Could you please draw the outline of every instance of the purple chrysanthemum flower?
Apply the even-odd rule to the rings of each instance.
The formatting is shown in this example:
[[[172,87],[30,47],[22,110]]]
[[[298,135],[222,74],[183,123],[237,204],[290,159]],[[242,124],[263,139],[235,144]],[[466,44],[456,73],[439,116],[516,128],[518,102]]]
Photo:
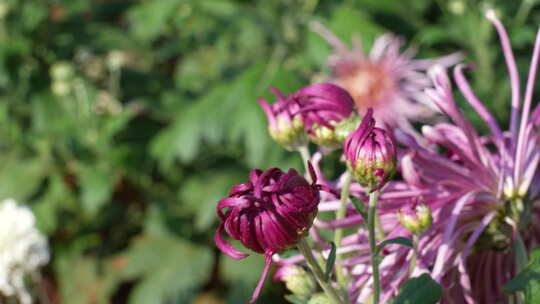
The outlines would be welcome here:
[[[397,245],[387,246],[380,267],[382,293],[381,302],[386,303],[396,296],[401,285],[409,278],[428,272],[443,285],[443,303],[506,303],[508,296],[503,293],[502,286],[516,275],[515,255],[512,245],[520,233],[528,250],[540,245],[540,129],[540,104],[533,110],[532,97],[540,55],[540,30],[536,39],[527,83],[522,104],[519,76],[507,34],[494,13],[490,11],[487,15],[496,28],[502,43],[504,55],[510,74],[512,109],[509,128],[504,131],[474,94],[463,74],[466,66],[460,65],[454,69],[454,79],[462,94],[489,127],[491,134],[481,137],[454,102],[450,80],[441,66],[435,67],[429,71],[433,86],[425,92],[441,112],[449,117],[452,122],[422,127],[423,140],[444,151],[443,155],[418,143],[416,138],[404,132],[397,132],[397,139],[410,149],[403,151],[399,164],[403,180],[389,182],[380,197],[377,210],[380,220],[380,232],[387,239],[398,237],[411,237],[411,233],[401,224],[397,215],[403,208],[421,201],[432,211],[433,223],[419,238],[417,263],[411,274],[409,267],[412,257],[412,249]],[[373,293],[367,232],[360,228],[357,233],[345,237],[338,246],[338,252],[349,253],[347,258],[336,262],[345,266],[352,282],[347,286],[350,303],[365,303]],[[315,219],[314,228],[333,229],[345,227],[359,227],[363,222],[362,217],[348,204],[347,218],[339,220]],[[330,197],[319,204],[319,212],[334,211],[339,208],[339,200]],[[365,188],[353,183],[350,194],[366,200]],[[295,256],[277,261],[282,265],[297,263],[302,257]]]
[[[222,231],[226,232],[234,239],[238,240],[246,247],[258,253],[266,254],[266,263],[261,278],[251,298],[251,302],[255,301],[259,295],[270,267],[273,255],[284,250],[297,243],[300,238],[304,237],[311,226],[317,211],[317,206],[320,200],[319,191],[322,187],[316,184],[316,176],[310,164],[311,175],[314,182],[310,184],[292,168],[286,174],[276,167],[265,171],[258,170],[252,170],[248,182],[244,184],[235,185],[231,190],[228,197],[220,201],[217,206],[217,210],[221,223],[215,234],[215,241],[218,248],[226,254],[235,259],[245,258],[248,254],[240,252],[222,238]]]
[[[351,50],[331,32],[320,23],[313,23],[312,28],[324,38],[334,48],[334,52],[329,59],[329,64],[331,72],[331,82],[340,86],[351,94],[360,115],[365,115],[370,107],[375,110],[375,118],[379,125],[395,127],[396,126],[409,131],[413,130],[409,121],[423,120],[435,115],[435,109],[427,103],[423,90],[430,85],[429,79],[424,72],[437,63],[447,67],[453,65],[461,60],[461,54],[453,54],[442,58],[423,60],[413,59],[416,51],[410,48],[403,52],[399,52],[403,44],[403,40],[390,34],[382,35],[376,39],[369,54],[365,54],[358,39],[353,39],[353,46]]]
[[[296,150],[299,148],[308,144],[309,140],[308,136],[304,128],[304,123],[299,113],[300,106],[297,103],[291,102],[290,97],[286,97],[277,88],[271,88],[270,91],[276,95],[278,99],[275,103],[270,106],[265,99],[259,99],[258,101],[263,109],[267,117],[269,125],[269,132],[272,138],[279,144],[290,151]]]
[[[535,124],[535,116],[531,115],[532,98],[540,54],[540,30],[536,39],[523,103],[519,102],[521,98],[519,75],[506,31],[492,10],[486,16],[495,26],[499,35],[510,76],[512,109],[508,130],[504,132],[471,89],[463,73],[467,66],[459,65],[454,70],[454,79],[461,93],[488,126],[491,134],[482,137],[473,129],[472,125],[459,111],[453,98],[450,81],[442,68],[431,70],[434,88],[426,91],[442,112],[452,120],[454,124],[439,124],[432,127],[424,127],[423,134],[427,141],[438,145],[448,151],[448,156],[444,157],[418,146],[412,138],[403,136],[403,141],[412,147],[411,166],[403,169],[416,171],[423,183],[441,186],[448,194],[440,199],[432,231],[439,237],[431,242],[436,247],[432,275],[448,289],[444,302],[483,303],[493,303],[506,300],[506,296],[501,289],[502,285],[515,275],[516,269],[512,247],[520,233],[529,249],[540,242],[540,228],[537,223],[540,218],[540,211],[536,205],[539,200],[536,183],[540,159],[540,133]],[[493,284],[486,285],[486,280]]]
[[[395,171],[396,167],[396,148],[394,142],[385,130],[375,127],[375,119],[373,119],[373,109],[368,109],[367,113],[364,117],[360,126],[353,132],[349,135],[344,144],[344,155],[348,168],[359,183],[363,186],[373,188],[373,190],[381,188]]]

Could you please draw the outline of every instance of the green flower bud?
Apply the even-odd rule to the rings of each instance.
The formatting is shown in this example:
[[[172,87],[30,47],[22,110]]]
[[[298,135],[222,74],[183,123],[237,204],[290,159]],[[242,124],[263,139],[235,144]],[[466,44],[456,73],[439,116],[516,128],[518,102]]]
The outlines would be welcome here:
[[[299,296],[304,297],[308,296],[312,294],[316,291],[317,285],[311,276],[302,267],[296,266],[287,266],[283,271],[281,278],[284,281],[287,288],[290,291],[294,294]]]
[[[310,136],[311,140],[315,143],[324,147],[332,150],[337,149],[341,147],[348,136],[357,128],[361,121],[360,117],[354,114],[348,118],[336,123],[335,121],[328,122],[335,127],[332,129],[318,124],[314,124]]]
[[[432,226],[433,219],[431,211],[429,207],[423,204],[419,204],[411,207],[409,206],[401,209],[397,216],[400,223],[410,232],[414,234],[419,234],[423,232],[427,229]]]
[[[281,116],[276,116],[276,124],[269,126],[269,132],[273,140],[290,151],[297,150],[299,147],[307,145],[309,141],[308,137],[304,129],[304,126],[301,117],[297,116],[291,119],[289,117]]]

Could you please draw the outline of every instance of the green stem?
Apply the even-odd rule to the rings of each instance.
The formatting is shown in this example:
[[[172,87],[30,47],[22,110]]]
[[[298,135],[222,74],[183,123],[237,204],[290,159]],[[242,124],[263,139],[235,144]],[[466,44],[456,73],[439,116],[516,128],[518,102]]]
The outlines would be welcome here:
[[[344,182],[342,186],[340,202],[340,206],[336,213],[336,220],[340,220],[344,218],[346,214],[346,204],[349,198],[349,193],[350,185],[352,181],[352,174],[346,170],[345,174],[345,178]],[[336,272],[337,280],[341,287],[346,286],[347,280],[344,273],[343,265],[339,264],[336,264]],[[343,236],[343,232],[344,232],[342,228],[336,228],[334,236],[334,242],[338,249],[341,247],[341,243]],[[336,259],[337,257],[338,262],[343,254],[337,254]]]
[[[511,218],[507,218],[507,223],[512,227],[513,231],[513,236],[514,240],[513,243],[513,247],[514,257],[516,265],[516,274],[520,273],[524,269],[528,263],[528,257],[527,250],[520,233],[519,228],[519,224],[515,223]],[[521,304],[526,302],[525,301],[524,295],[521,291],[516,294],[516,300],[517,304]],[[512,204],[515,206],[516,204]],[[519,212],[515,214],[519,214]]]
[[[317,281],[323,290],[330,299],[333,304],[343,304],[342,300],[339,297],[337,292],[331,285],[326,278],[319,264],[313,255],[310,247],[305,238],[302,238],[297,244],[298,248],[303,255],[308,265],[315,277]]]
[[[312,182],[310,173],[309,172],[308,162],[310,161],[311,157],[308,146],[306,145],[305,145],[298,148],[298,152],[299,152],[302,158],[302,159],[306,174],[306,178],[310,183]]]
[[[416,267],[418,255],[418,245],[419,239],[418,235],[414,234],[413,233],[412,239],[413,249],[412,247],[413,253],[409,269],[409,276],[412,276],[412,274],[414,270]]]
[[[525,246],[522,238],[519,232],[520,231],[516,231],[515,236],[515,242],[514,246],[516,258],[516,272],[518,273],[525,268],[528,263],[528,259],[527,250]]]
[[[516,23],[520,26],[524,23],[531,9],[534,5],[534,1],[528,0],[522,0],[521,5],[520,5],[517,13],[516,14],[514,19]]]
[[[378,262],[378,255],[376,247],[375,224],[377,202],[379,192],[378,190],[370,193],[369,198],[368,221],[367,225],[369,236],[369,241],[371,256],[373,283],[374,294],[373,297],[373,304],[379,304],[380,292],[380,284]]]

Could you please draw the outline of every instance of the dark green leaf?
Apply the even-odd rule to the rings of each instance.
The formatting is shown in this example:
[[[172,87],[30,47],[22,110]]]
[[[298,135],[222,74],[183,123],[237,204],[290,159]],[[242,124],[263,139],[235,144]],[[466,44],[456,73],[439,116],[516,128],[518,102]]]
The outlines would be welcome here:
[[[210,273],[212,258],[212,254],[209,248],[204,248],[170,236],[146,236],[138,239],[127,253],[128,264],[124,274],[128,279],[142,278],[130,295],[130,303],[137,304],[142,303],[146,304],[174,302],[180,296],[188,296],[192,293],[192,289],[207,280]]]
[[[329,279],[332,273],[334,266],[336,258],[336,245],[332,242],[330,243],[331,247],[331,250],[329,254],[328,258],[326,262],[325,276],[327,281]]]
[[[526,303],[539,303],[540,299],[540,249],[536,248],[531,254],[531,260],[527,266],[512,280],[505,285],[504,286],[505,291],[510,293],[515,292],[523,292],[525,295]]]
[[[367,211],[364,205],[360,200],[355,197],[351,196],[350,198],[353,204],[356,209],[360,214],[364,220],[365,221],[367,221],[368,214],[367,216]]]
[[[419,277],[410,279],[406,281],[395,300],[394,304],[433,304],[437,303],[440,299],[442,295],[442,290],[438,283],[433,280],[428,274],[424,274]]]
[[[391,244],[397,244],[413,248],[413,244],[411,240],[407,238],[403,237],[396,237],[398,238],[394,238],[385,240],[379,244],[377,245],[377,249],[376,249],[378,252],[384,248],[384,246]]]

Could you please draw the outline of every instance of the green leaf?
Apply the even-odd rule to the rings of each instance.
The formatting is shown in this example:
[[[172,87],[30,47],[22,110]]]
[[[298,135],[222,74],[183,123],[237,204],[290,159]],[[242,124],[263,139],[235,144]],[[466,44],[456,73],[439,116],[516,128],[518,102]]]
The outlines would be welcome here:
[[[331,247],[331,250],[328,257],[326,264],[326,268],[325,273],[326,280],[328,280],[330,277],[334,268],[334,266],[336,258],[336,245],[332,242],[330,243]]]
[[[360,214],[364,220],[365,221],[367,221],[368,216],[367,211],[363,203],[358,198],[351,196],[350,198],[353,204],[356,209]]]
[[[128,265],[124,273],[125,277],[131,279],[139,278],[140,280],[129,297],[129,304],[158,304],[171,302],[186,303],[192,302],[188,298],[193,294],[193,290],[205,282],[211,273],[212,259],[212,253],[210,249],[197,246],[171,236],[153,236],[147,235],[137,239],[133,246],[129,249],[126,255]],[[183,301],[176,301],[181,297]]]
[[[379,252],[385,246],[391,244],[397,244],[412,248],[413,248],[413,244],[411,240],[407,238],[403,237],[398,237],[394,238],[385,240],[379,244],[377,246],[377,252]]]
[[[110,296],[113,294],[119,282],[118,274],[114,271],[112,267],[103,267],[105,263],[95,258],[79,256],[72,253],[68,256],[64,254],[57,261],[56,270],[59,275],[60,291],[64,303],[80,304],[91,303],[109,303]]]
[[[128,13],[128,17],[131,23],[131,28],[134,36],[145,42],[153,40],[157,38],[161,34],[169,19],[169,18],[173,16],[179,3],[184,2],[181,0],[162,0],[160,1],[145,1],[138,5],[133,7]]]
[[[46,234],[49,234],[57,228],[58,224],[58,219],[62,204],[63,205],[67,205],[70,201],[74,201],[72,193],[62,178],[58,173],[49,177],[49,185],[47,188],[46,192],[43,196],[32,208],[37,218],[37,225],[40,230]]]
[[[410,279],[406,281],[395,300],[394,304],[433,304],[437,303],[440,299],[442,295],[442,290],[438,283],[433,280],[428,274],[423,274],[419,277]]]
[[[531,260],[527,266],[513,279],[504,286],[505,291],[510,293],[515,292],[523,292],[525,295],[526,303],[539,303],[540,299],[540,247],[531,252]]]
[[[22,203],[27,203],[26,201],[36,190],[46,173],[48,163],[43,159],[36,157],[32,159],[25,159],[19,158],[15,155],[0,155],[0,199],[12,197]]]
[[[285,295],[285,299],[289,302],[293,304],[307,304],[309,299],[292,294],[288,294],[290,295]]]
[[[217,216],[215,209],[217,202],[222,198],[226,196],[231,186],[242,181],[245,177],[244,174],[239,174],[231,169],[226,172],[214,171],[206,172],[188,179],[184,181],[179,193],[179,197],[182,202],[178,207],[178,212],[189,215],[194,215],[195,219],[195,229],[202,232],[210,228]]]
[[[372,20],[370,15],[365,13],[365,12],[349,6],[345,5],[339,7],[333,12],[330,27],[335,33],[339,37],[348,43],[353,35],[360,37],[366,49],[370,48],[374,40],[378,35],[382,34],[385,30]]]
[[[84,209],[92,215],[97,213],[102,206],[108,201],[112,194],[115,182],[114,176],[107,167],[99,166],[86,166],[81,170],[80,177],[81,177],[82,193],[81,198]]]

